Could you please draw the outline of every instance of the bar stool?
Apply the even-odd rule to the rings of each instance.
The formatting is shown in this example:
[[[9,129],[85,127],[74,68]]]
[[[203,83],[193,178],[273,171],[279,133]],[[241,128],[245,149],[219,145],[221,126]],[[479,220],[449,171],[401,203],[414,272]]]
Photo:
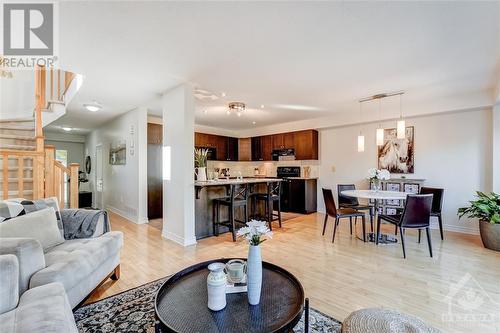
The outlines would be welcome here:
[[[235,243],[236,239],[236,230],[235,225],[236,223],[245,224],[248,220],[248,212],[247,207],[248,191],[247,185],[243,184],[237,188],[235,185],[230,185],[229,196],[213,199],[213,214],[212,218],[213,224],[213,232],[217,237],[219,234],[219,226],[221,225],[229,228],[232,233],[232,238]],[[220,210],[221,206],[226,206],[228,209],[228,221],[220,221]],[[243,206],[244,212],[244,221],[237,220],[235,217],[235,208],[238,208]]]
[[[254,217],[256,213],[257,201],[264,201],[265,207],[265,217],[268,222],[270,231],[272,228],[272,221],[278,220],[280,229],[282,227],[281,212],[281,205],[280,201],[281,193],[281,181],[276,182],[267,182],[267,189],[266,193],[254,193],[250,196],[254,199],[253,210]],[[274,213],[274,203],[277,202],[277,214]]]

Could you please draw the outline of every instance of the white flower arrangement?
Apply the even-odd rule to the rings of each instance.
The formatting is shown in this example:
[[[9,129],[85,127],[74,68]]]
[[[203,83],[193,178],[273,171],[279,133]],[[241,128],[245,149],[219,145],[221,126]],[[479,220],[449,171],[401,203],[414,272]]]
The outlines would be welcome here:
[[[371,181],[376,180],[389,180],[390,178],[390,172],[386,169],[380,169],[372,168],[368,170],[368,175],[367,179]]]
[[[240,228],[237,233],[237,237],[244,237],[248,241],[250,245],[257,246],[266,240],[262,237],[272,238],[272,233],[268,227],[265,221],[252,220],[247,222],[245,227]]]

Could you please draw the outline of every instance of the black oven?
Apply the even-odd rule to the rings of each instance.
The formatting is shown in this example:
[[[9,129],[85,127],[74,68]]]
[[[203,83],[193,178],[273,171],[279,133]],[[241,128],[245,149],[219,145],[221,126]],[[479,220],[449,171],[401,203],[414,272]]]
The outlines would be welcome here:
[[[292,182],[290,178],[296,177],[300,177],[301,170],[300,166],[295,166],[291,167],[277,167],[277,177],[283,179],[282,183],[280,201],[282,211],[287,212],[292,211],[292,190],[291,185],[292,187]]]

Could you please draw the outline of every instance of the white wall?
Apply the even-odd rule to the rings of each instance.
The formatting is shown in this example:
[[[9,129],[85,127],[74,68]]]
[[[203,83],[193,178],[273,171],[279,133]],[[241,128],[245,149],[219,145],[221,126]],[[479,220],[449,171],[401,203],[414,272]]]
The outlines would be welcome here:
[[[492,129],[493,133],[493,145],[492,149],[493,161],[493,167],[492,171],[493,177],[493,191],[500,194],[500,99],[493,109]]]
[[[492,187],[492,131],[491,127],[492,109],[476,111],[451,113],[407,119],[407,126],[415,126],[415,174],[406,177],[426,178],[425,185],[445,188],[443,221],[445,229],[462,232],[477,233],[477,222],[471,223],[465,219],[459,221],[456,213],[458,208],[467,204],[476,190],[490,191]],[[338,183],[354,183],[360,188],[368,188],[368,183],[365,179],[368,168],[377,167],[377,155],[375,141],[375,131],[378,124],[366,124],[361,127],[365,135],[365,153],[357,153],[356,139],[360,126],[349,126],[320,130],[320,179],[318,185],[318,210],[324,212],[324,203],[322,199],[321,187],[329,187],[335,190]],[[382,123],[384,128],[395,128],[395,122]]]
[[[95,200],[95,177],[96,145],[102,144],[103,158],[103,182],[104,186],[103,197],[104,207],[136,223],[147,223],[147,109],[138,108],[116,118],[88,134],[85,143],[85,154],[91,156],[93,166],[89,179],[89,187],[93,194],[93,200]],[[125,139],[127,143],[126,165],[109,165],[109,152],[111,142],[117,139]]]

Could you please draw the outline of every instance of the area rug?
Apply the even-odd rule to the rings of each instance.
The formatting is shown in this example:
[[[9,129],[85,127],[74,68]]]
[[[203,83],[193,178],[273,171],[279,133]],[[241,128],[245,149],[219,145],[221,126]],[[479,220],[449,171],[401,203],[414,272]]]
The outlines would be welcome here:
[[[157,291],[166,279],[164,278],[138,287],[84,306],[75,310],[74,314],[77,326],[80,332],[127,332],[154,333],[155,312],[154,311],[154,298]],[[341,331],[341,323],[335,319],[329,316],[311,308],[310,313],[310,333],[320,333],[333,332],[337,333]],[[294,329],[296,333],[304,333],[303,317]]]

